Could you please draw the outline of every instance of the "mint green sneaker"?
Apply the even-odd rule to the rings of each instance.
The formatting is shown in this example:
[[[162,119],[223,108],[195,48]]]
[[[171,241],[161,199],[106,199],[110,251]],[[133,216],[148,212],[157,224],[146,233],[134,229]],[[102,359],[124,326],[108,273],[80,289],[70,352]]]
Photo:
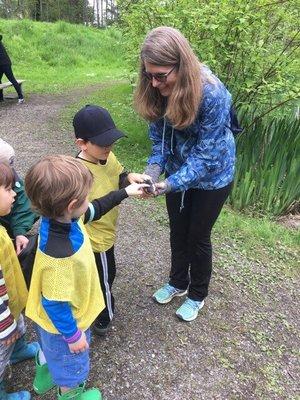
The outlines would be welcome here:
[[[202,301],[196,301],[189,298],[187,298],[183,304],[181,306],[176,312],[177,317],[183,320],[188,322],[192,321],[197,318],[198,314],[198,313],[202,308],[204,305],[204,300]]]
[[[170,302],[174,297],[178,296],[182,296],[186,294],[188,290],[184,290],[178,289],[168,284],[165,284],[162,288],[158,289],[153,295],[153,299],[160,304],[166,304]]]
[[[31,398],[31,396],[29,392],[27,391],[20,391],[12,393],[7,393],[5,390],[3,381],[1,382],[0,383],[0,399],[3,400],[30,400]]]

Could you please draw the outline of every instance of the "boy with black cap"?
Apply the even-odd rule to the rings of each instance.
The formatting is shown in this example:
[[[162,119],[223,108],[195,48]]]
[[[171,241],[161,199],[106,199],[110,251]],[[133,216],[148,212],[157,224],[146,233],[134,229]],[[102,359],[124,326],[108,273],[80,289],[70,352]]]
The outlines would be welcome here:
[[[127,186],[132,183],[141,183],[150,178],[147,174],[130,173],[126,172],[111,150],[115,142],[126,135],[117,129],[108,111],[101,107],[94,105],[87,105],[77,112],[73,120],[76,142],[80,152],[77,157],[85,164],[94,176],[94,182],[89,197],[90,201],[103,196],[110,192]],[[91,242],[95,257],[106,307],[99,315],[94,324],[94,332],[101,336],[105,335],[107,331],[114,314],[114,298],[111,291],[116,272],[114,252],[114,245],[116,237],[116,226],[118,215],[118,208],[116,206],[99,220],[88,224],[87,229]]]

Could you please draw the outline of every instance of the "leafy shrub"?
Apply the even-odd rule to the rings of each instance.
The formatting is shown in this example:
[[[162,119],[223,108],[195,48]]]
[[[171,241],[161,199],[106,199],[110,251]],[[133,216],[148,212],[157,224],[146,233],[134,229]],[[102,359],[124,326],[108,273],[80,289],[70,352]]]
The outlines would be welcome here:
[[[163,25],[172,26],[182,31],[192,45],[200,60],[210,66],[213,70],[229,88],[233,95],[237,108],[250,106],[255,111],[254,116],[265,115],[285,105],[287,110],[295,108],[295,99],[300,96],[299,75],[299,9],[297,0],[293,0],[286,2],[271,2],[267,0],[254,0],[250,2],[243,0],[164,0],[137,0],[133,1],[119,0],[118,4],[121,11],[121,19],[127,40],[128,58],[134,70],[136,68],[139,49],[147,32],[152,28]]]
[[[267,124],[259,121],[251,126],[248,131],[238,137],[237,144],[237,149],[238,155],[234,189],[230,197],[230,202],[235,209],[242,210],[248,208],[252,208],[258,211],[275,215],[278,215],[292,211],[299,212],[300,198],[300,161],[299,157],[300,153],[300,120],[296,119],[292,116],[281,118],[273,121]]]

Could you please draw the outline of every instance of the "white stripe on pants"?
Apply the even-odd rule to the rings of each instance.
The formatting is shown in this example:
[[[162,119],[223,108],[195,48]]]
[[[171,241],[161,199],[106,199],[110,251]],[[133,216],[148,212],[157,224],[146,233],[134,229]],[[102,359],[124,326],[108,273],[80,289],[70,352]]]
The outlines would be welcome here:
[[[110,320],[112,321],[113,317],[112,302],[111,296],[112,298],[110,287],[108,280],[108,266],[106,252],[101,252],[100,255],[101,260],[103,269],[103,277],[105,288],[105,293],[104,293],[106,300],[107,307],[109,315]]]

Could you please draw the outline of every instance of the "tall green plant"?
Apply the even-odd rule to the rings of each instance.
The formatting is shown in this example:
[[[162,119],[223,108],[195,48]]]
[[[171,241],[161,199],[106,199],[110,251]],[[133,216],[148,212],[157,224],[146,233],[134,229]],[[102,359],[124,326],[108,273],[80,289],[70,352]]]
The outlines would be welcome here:
[[[251,207],[257,211],[266,212],[275,215],[279,215],[289,211],[299,209],[300,201],[300,121],[290,117],[285,117],[267,124],[260,121],[252,125],[250,129],[239,137],[237,143],[237,165],[234,189],[230,197],[230,202],[235,209],[242,210]]]
[[[233,94],[236,107],[250,107],[256,118],[283,107],[287,109],[295,108],[295,99],[300,96],[299,75],[299,54],[300,38],[299,25],[300,13],[298,0],[283,1],[257,0],[250,1],[240,0],[137,0],[133,1],[125,0],[118,0],[123,25],[127,38],[129,58],[132,66],[136,70],[136,62],[140,46],[147,31],[157,26],[164,25],[172,26],[181,30],[190,42],[198,55],[200,60],[209,65],[229,88]]]

